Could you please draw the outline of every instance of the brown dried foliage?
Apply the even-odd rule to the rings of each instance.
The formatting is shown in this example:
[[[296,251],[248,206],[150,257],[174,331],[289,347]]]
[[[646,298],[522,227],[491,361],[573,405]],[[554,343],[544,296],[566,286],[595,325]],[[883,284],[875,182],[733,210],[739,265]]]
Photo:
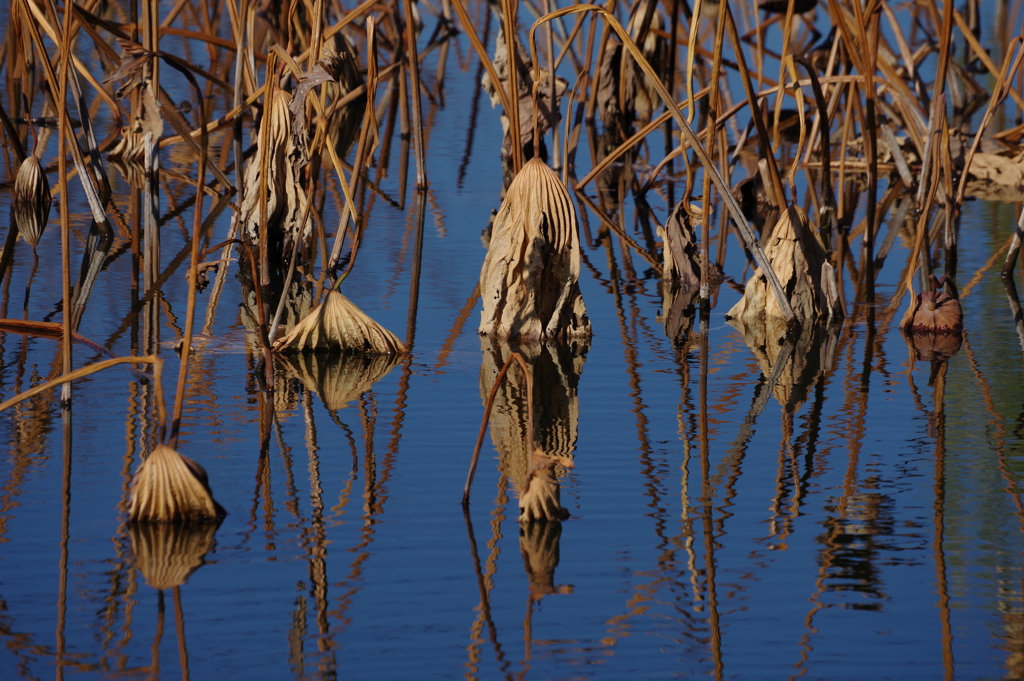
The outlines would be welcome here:
[[[140,466],[133,480],[128,514],[129,520],[164,522],[213,520],[223,515],[223,511],[213,498],[205,469],[199,464],[166,445],[158,445]]]
[[[590,325],[578,283],[580,264],[578,228],[576,213],[568,192],[555,173],[538,158],[527,163],[513,181],[495,219],[489,247],[480,276],[480,288],[484,306],[479,333],[493,337],[530,341],[556,339],[578,339],[590,337]]]
[[[783,213],[767,241],[765,252],[772,267],[776,273],[797,318],[802,321],[809,321],[841,315],[837,290],[834,285],[835,275],[826,258],[824,248],[809,223],[806,214],[797,206],[792,206]],[[728,313],[727,317],[748,322],[755,319],[775,318],[782,319],[782,314],[764,276],[759,267],[747,283],[744,295]]]
[[[327,294],[323,302],[301,321],[288,334],[274,342],[274,349],[279,352],[330,350],[388,355],[407,353],[408,349],[403,342],[360,310],[356,305],[339,292],[331,290]]]
[[[38,245],[49,218],[51,207],[51,197],[48,179],[37,157],[31,154],[21,163],[15,181],[12,200],[12,212],[20,237],[34,248]]]

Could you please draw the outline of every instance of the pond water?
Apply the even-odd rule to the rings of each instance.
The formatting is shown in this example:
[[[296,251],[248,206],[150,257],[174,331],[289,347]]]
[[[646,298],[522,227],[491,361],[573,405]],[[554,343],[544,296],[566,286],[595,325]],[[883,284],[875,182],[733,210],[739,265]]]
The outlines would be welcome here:
[[[996,265],[968,290],[963,344],[946,364],[918,360],[884,309],[908,253],[899,242],[879,278],[879,307],[848,305],[848,320],[797,347],[787,364],[773,366],[724,316],[741,294],[723,285],[709,314],[678,344],[665,335],[658,281],[646,262],[588,213],[580,284],[595,334],[588,348],[534,348],[541,434],[572,463],[558,470],[566,522],[519,524],[516,498],[521,386],[501,392],[465,514],[459,501],[493,375],[504,356],[476,334],[480,311],[474,293],[484,255],[480,236],[501,199],[500,124],[484,100],[474,114],[476,64],[464,36],[455,41],[444,108],[427,105],[428,192],[410,192],[404,210],[378,200],[346,296],[413,347],[392,366],[354,362],[317,383],[316,369],[278,366],[277,393],[261,392],[253,341],[238,312],[242,297],[232,268],[210,331],[195,341],[179,449],[206,466],[216,498],[229,513],[217,529],[129,528],[124,513],[132,473],[153,441],[152,388],[118,367],[77,382],[69,422],[51,393],[0,414],[0,678],[488,679],[763,678],[1018,678],[1024,675],[1024,515],[1019,486],[1024,470],[1024,362]],[[132,253],[119,232],[79,330],[117,356],[139,352],[139,321],[132,310]],[[159,333],[170,400],[185,309],[184,255],[192,208],[174,212],[188,187],[170,182],[163,189],[162,268],[175,267],[160,297]],[[1007,242],[1017,217],[1012,206],[969,202],[961,225],[960,288]],[[0,396],[6,398],[46,378],[60,355],[54,340],[8,333],[0,336]],[[60,247],[55,217],[41,245],[27,309],[28,319],[61,319]],[[21,317],[33,254],[21,246],[2,292],[5,317]],[[74,195],[74,262],[78,263],[88,224],[84,199]],[[740,283],[750,274],[734,241],[724,270]],[[130,187],[114,173],[116,202],[127,206]],[[76,367],[103,356],[78,344]],[[669,208],[663,193],[648,198],[662,221]],[[223,216],[207,243],[220,241],[229,224]],[[381,188],[397,197],[397,178],[387,177]],[[632,202],[623,229],[635,235]],[[337,207],[327,206],[324,220],[336,225]]]

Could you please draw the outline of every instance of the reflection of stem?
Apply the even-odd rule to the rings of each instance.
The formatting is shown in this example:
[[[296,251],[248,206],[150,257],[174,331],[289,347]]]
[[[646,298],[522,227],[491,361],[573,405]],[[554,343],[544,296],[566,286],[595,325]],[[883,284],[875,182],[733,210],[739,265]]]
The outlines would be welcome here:
[[[163,633],[165,609],[163,589],[158,591],[157,612],[158,616],[155,636],[153,644],[151,649],[152,653],[151,678],[155,681],[159,681],[160,677],[159,652],[159,648]]]
[[[964,344],[971,369],[975,376],[982,394],[986,409],[992,416],[991,424],[997,436],[995,451],[997,455],[997,467],[1004,484],[1004,488],[1015,507],[1020,529],[1024,534],[1024,503],[1017,491],[1018,483],[1008,464],[1006,453],[1007,443],[1005,430],[1002,423],[1003,419],[996,410],[990,388],[979,368],[977,359],[972,350],[965,331],[964,338]]]
[[[705,550],[706,586],[707,590],[712,651],[714,660],[715,678],[720,680],[723,676],[724,667],[722,655],[722,645],[715,579],[716,566],[714,552],[714,543],[712,513],[712,504],[713,492],[710,479],[710,449],[708,435],[708,379],[709,341],[705,319],[702,314],[700,339],[699,418],[699,439],[702,475],[702,513]]]
[[[303,397],[303,411],[306,424],[306,438],[309,460],[311,516],[311,524],[313,530],[312,545],[307,547],[312,594],[317,608],[317,621],[320,638],[319,650],[323,652],[334,648],[333,642],[328,638],[330,628],[328,618],[328,594],[326,534],[323,517],[323,495],[319,467],[317,435],[313,414],[311,395],[307,390]]]
[[[59,681],[63,680],[63,672],[66,641],[64,632],[66,623],[67,603],[67,576],[71,489],[71,452],[72,436],[70,404],[62,405],[63,439],[62,513],[60,551],[58,608],[56,642],[56,677]]]
[[[532,374],[526,361],[519,352],[511,352],[508,358],[499,371],[489,394],[473,454],[465,485],[462,501],[463,506],[468,505],[471,486],[478,462],[480,450],[486,433],[495,397],[501,383],[513,361],[517,361],[524,372],[528,399],[528,417],[527,440],[532,451],[535,443],[533,430],[534,422],[533,387]]]
[[[480,286],[478,281],[471,294],[468,298],[465,305],[460,311],[452,328],[449,334],[446,338],[439,353],[434,367],[435,371],[439,370],[448,364],[448,358],[453,349],[454,344],[456,340],[461,334],[465,324],[469,316],[476,308],[479,298]]]
[[[27,320],[28,318],[28,310],[31,286],[38,267],[38,255],[35,248],[33,246],[33,263],[28,281],[26,285],[23,307],[23,318]]]
[[[180,593],[180,587],[176,586],[173,589],[173,596],[175,612],[176,632],[178,644],[179,662],[182,672],[182,681],[189,681],[190,677],[188,663],[188,657],[185,639],[184,622]]]
[[[934,503],[935,517],[935,528],[934,549],[937,589],[939,596],[939,606],[942,625],[942,644],[945,679],[950,680],[954,678],[953,638],[951,624],[946,566],[943,548],[946,486],[945,465],[945,418],[943,404],[947,363],[942,361],[935,383],[935,409],[934,413],[935,441],[935,499]]]
[[[475,536],[468,506],[464,506],[463,511],[473,562],[474,570],[477,580],[478,589],[480,593],[480,602],[479,609],[480,617],[484,619],[488,627],[489,638],[494,648],[500,668],[507,678],[512,678],[508,673],[509,662],[506,660],[498,638],[498,633],[491,614],[488,589],[481,568]]]

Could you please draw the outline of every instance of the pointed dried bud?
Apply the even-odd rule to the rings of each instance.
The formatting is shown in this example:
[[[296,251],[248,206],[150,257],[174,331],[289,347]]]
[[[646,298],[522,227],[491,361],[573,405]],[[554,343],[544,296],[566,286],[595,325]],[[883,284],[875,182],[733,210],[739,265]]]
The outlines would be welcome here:
[[[132,483],[129,511],[129,520],[166,522],[190,520],[203,520],[214,519],[224,514],[223,510],[212,497],[206,473],[202,466],[168,446],[159,444],[140,466]]]
[[[274,343],[274,350],[279,351],[334,350],[364,352],[371,354],[400,354],[408,352],[406,346],[393,334],[377,323],[339,292],[330,290],[323,302],[293,328],[288,334]]]
[[[29,156],[22,163],[18,170],[13,193],[12,207],[13,217],[22,239],[35,248],[38,244],[49,218],[51,206],[51,196],[47,177],[37,157]]]

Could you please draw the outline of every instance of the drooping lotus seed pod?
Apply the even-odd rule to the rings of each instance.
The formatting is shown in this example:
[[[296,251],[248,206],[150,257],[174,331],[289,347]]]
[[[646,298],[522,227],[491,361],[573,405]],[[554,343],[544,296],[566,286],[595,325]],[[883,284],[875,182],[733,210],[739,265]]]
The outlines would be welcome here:
[[[34,248],[38,245],[49,218],[51,206],[51,196],[47,177],[37,157],[33,155],[25,159],[19,168],[16,178],[13,195],[12,206],[13,218],[22,239]]]

